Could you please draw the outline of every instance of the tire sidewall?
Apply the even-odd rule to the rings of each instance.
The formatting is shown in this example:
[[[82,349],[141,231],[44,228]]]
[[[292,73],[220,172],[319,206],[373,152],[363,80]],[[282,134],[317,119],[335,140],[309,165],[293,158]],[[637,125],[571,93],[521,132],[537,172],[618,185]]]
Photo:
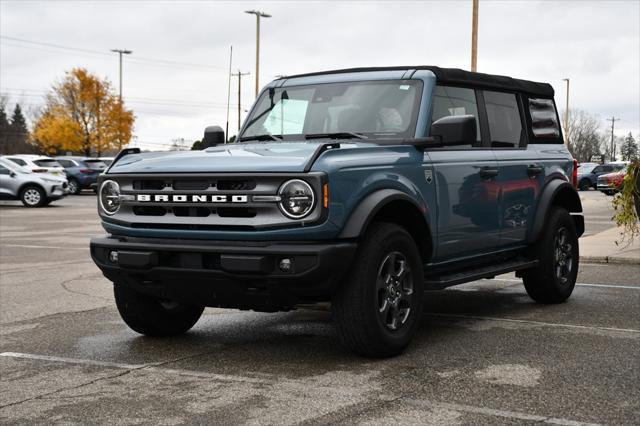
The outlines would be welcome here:
[[[24,206],[31,208],[36,207],[40,207],[46,205],[47,198],[45,193],[42,189],[38,187],[33,185],[29,185],[21,190],[20,195],[20,199]],[[40,197],[38,203],[32,204],[28,203],[25,199],[26,193],[30,190],[34,190],[38,192]]]
[[[579,247],[577,233],[572,219],[568,212],[564,209],[554,209],[551,213],[548,223],[547,231],[545,233],[544,246],[542,249],[543,256],[541,258],[544,278],[552,282],[554,290],[559,294],[566,295],[570,295],[575,285],[579,268]],[[555,238],[558,230],[563,227],[567,230],[569,241],[572,246],[571,252],[573,259],[572,264],[572,268],[568,277],[568,283],[564,284],[557,277],[555,271],[555,261],[554,256]]]
[[[76,179],[72,178],[68,180],[69,192],[70,194],[75,195],[79,194],[81,192],[81,188],[79,183]],[[72,190],[72,185],[75,185],[75,190]]]
[[[422,264],[415,244],[411,238],[402,228],[392,226],[381,241],[369,242],[377,245],[371,258],[371,262],[364,278],[368,284],[366,288],[367,314],[369,324],[374,324],[385,344],[394,347],[405,346],[413,335],[422,313],[423,283]],[[389,330],[382,321],[378,313],[378,298],[376,285],[378,271],[383,261],[390,253],[395,251],[402,253],[409,263],[413,280],[413,290],[410,313],[406,323],[396,331]]]

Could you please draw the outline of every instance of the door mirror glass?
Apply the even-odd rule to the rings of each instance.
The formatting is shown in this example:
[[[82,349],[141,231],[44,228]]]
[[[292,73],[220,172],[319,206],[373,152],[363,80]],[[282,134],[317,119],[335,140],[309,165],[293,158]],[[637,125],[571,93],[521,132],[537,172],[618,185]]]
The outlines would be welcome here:
[[[205,128],[203,142],[204,148],[212,147],[221,144],[225,144],[225,135],[223,129],[219,126],[209,126]]]
[[[432,123],[430,131],[431,136],[439,140],[442,146],[469,145],[473,145],[476,141],[477,130],[475,117],[472,115],[461,115],[457,116],[446,116],[439,119]]]

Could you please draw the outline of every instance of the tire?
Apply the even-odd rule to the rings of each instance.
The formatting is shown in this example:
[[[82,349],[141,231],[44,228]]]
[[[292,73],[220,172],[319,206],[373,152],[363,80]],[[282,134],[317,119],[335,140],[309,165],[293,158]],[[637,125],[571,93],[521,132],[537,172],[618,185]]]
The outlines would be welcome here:
[[[34,185],[30,185],[23,188],[20,193],[20,199],[24,206],[29,207],[42,207],[48,204],[46,195],[43,189],[39,187]]]
[[[607,191],[603,191],[605,195],[610,196],[611,196],[615,195],[615,191],[609,190],[605,190]]]
[[[158,337],[173,336],[183,334],[193,327],[202,315],[204,307],[189,305],[171,301],[166,301],[138,292],[126,285],[114,282],[114,292],[117,308],[124,322],[133,330],[144,335]]]
[[[72,178],[71,177],[68,181],[68,185],[69,193],[73,195],[76,195],[80,193],[82,189],[79,183],[76,179]]]
[[[591,181],[590,183],[589,179],[584,179],[579,182],[579,190],[584,191],[588,191],[592,186]]]
[[[359,355],[374,358],[383,358],[398,355],[408,346],[415,332],[422,313],[424,280],[421,259],[415,243],[409,234],[399,225],[388,223],[374,223],[361,242],[351,271],[334,296],[332,302],[332,309],[339,339],[344,346]]]
[[[559,207],[553,207],[549,214],[542,234],[534,249],[535,255],[539,262],[538,266],[523,273],[523,282],[528,295],[537,302],[551,304],[564,302],[572,293],[576,282],[579,265],[579,250],[577,234],[574,223],[567,210]]]

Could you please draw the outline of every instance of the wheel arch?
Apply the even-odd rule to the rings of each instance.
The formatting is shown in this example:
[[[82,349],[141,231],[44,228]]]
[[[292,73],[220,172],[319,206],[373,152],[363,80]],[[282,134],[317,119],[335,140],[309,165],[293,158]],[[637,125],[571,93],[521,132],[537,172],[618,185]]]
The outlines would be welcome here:
[[[49,198],[46,190],[41,184],[34,182],[26,182],[19,187],[17,196],[20,198],[24,189],[31,186],[39,188],[44,194],[45,198]]]
[[[371,224],[378,221],[383,221],[397,224],[407,230],[416,243],[423,261],[428,261],[433,253],[433,241],[430,227],[418,203],[406,193],[395,189],[381,189],[370,194],[362,200],[349,217],[339,236],[341,238],[349,239],[358,238],[366,233]]]
[[[534,218],[534,222],[527,239],[529,243],[535,242],[539,237],[547,220],[550,209],[554,206],[564,207],[570,213],[575,225],[578,236],[579,238],[585,231],[582,205],[578,194],[576,190],[569,182],[559,179],[555,179],[548,183],[545,187],[542,192]]]

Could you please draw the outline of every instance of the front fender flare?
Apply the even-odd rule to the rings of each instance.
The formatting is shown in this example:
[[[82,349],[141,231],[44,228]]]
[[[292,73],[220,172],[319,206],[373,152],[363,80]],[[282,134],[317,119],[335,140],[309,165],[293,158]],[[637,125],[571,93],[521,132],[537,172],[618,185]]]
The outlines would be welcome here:
[[[341,232],[339,238],[349,239],[350,238],[358,238],[367,227],[380,209],[389,203],[398,200],[408,201],[412,204],[420,211],[422,210],[417,202],[407,194],[397,189],[380,189],[366,196],[358,205],[351,214]]]

